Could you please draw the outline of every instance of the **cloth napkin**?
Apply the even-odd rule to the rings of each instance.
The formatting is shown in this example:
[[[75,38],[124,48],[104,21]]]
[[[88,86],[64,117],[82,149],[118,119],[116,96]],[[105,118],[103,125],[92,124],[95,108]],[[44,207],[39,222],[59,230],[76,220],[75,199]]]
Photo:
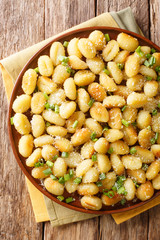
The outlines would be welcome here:
[[[27,184],[35,216],[37,222],[41,222],[50,220],[52,225],[52,226],[56,226],[70,223],[91,218],[98,216],[96,215],[83,213],[71,210],[60,205],[52,201],[37,190],[27,178],[26,180]],[[30,47],[12,55],[0,61],[0,67],[8,100],[10,99],[11,93],[18,75],[25,64],[30,58],[36,52],[47,43],[56,37],[61,34],[55,36],[38,43]],[[64,32],[68,32],[75,29],[80,28],[95,26],[101,26],[118,27],[132,31],[137,33],[142,34],[142,33],[136,22],[132,12],[130,8],[125,9],[118,12],[104,13],[83,23],[76,26]],[[124,213],[112,214],[114,219],[117,224],[121,223],[159,204],[160,202],[160,195],[158,197],[141,207],[128,211]]]

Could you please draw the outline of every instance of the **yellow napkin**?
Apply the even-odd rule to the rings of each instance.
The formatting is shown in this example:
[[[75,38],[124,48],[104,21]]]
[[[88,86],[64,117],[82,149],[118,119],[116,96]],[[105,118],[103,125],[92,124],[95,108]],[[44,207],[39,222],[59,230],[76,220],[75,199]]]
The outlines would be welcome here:
[[[35,216],[37,222],[40,222],[50,220],[52,225],[55,226],[69,223],[91,218],[98,215],[86,214],[82,213],[65,208],[52,201],[46,197],[30,183],[28,179],[26,179],[29,192]],[[15,82],[18,75],[25,64],[34,53],[51,40],[58,36],[57,35],[41,42],[11,56],[0,61],[0,66],[8,100],[9,100]],[[104,26],[119,27],[142,34],[141,30],[140,30],[135,21],[134,17],[130,8],[128,8],[119,12],[105,13],[101,15],[74,27],[64,32],[68,32],[74,29],[86,27],[97,26]],[[117,224],[118,224],[127,220],[154,206],[158,205],[160,202],[160,196],[150,202],[141,207],[137,208],[138,209],[128,211],[125,213],[114,214],[112,215]]]

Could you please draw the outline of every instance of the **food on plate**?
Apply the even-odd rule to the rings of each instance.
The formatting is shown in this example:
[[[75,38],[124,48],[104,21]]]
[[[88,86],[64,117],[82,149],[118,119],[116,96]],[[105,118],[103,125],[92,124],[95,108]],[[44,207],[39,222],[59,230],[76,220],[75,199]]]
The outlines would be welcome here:
[[[82,38],[74,38],[67,42],[55,42],[51,45],[49,55],[42,55],[38,58],[37,65],[34,69],[27,69],[22,78],[22,87],[23,93],[15,99],[12,106],[13,112],[11,123],[20,136],[18,147],[20,155],[25,158],[26,166],[31,168],[31,177],[42,180],[46,190],[56,196],[58,200],[68,203],[74,202],[74,192],[78,194],[82,207],[92,210],[99,210],[106,206],[112,206],[116,204],[124,205],[130,201],[145,201],[151,198],[156,190],[160,190],[160,99],[159,95],[160,83],[160,53],[148,46],[140,46],[137,39],[123,32],[117,35],[117,39],[111,39],[108,33],[95,30],[88,37]],[[63,195],[66,191],[69,196],[65,199]]]

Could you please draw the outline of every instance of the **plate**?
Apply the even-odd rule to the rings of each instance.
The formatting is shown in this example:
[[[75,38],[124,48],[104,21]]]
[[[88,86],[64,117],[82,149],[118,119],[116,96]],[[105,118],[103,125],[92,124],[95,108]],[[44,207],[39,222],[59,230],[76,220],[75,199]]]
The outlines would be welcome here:
[[[18,149],[18,144],[20,137],[20,135],[10,123],[10,119],[14,114],[12,107],[13,102],[17,96],[23,93],[21,86],[22,80],[23,75],[28,68],[37,68],[37,61],[40,55],[49,54],[50,47],[54,41],[58,41],[62,42],[67,41],[75,37],[88,37],[91,32],[95,30],[99,30],[104,33],[108,33],[111,39],[116,39],[118,34],[122,32],[129,34],[134,37],[138,39],[140,45],[146,45],[156,49],[160,53],[160,48],[152,42],[144,37],[135,33],[125,30],[117,28],[105,27],[88,27],[90,28],[85,28],[72,31],[68,33],[62,34],[47,44],[42,48],[35,54],[33,56],[26,64],[20,73],[16,81],[11,97],[9,106],[8,119],[8,130],[10,142],[13,152],[18,164],[23,172],[33,185],[46,196],[55,202],[65,207],[78,211],[86,213],[97,214],[107,214],[123,212],[139,207],[147,203],[152,200],[159,195],[160,195],[160,191],[155,192],[154,196],[150,199],[144,202],[138,200],[134,202],[133,201],[129,202],[122,206],[120,203],[113,206],[104,206],[101,210],[97,211],[85,209],[81,206],[80,201],[79,202],[80,196],[76,193],[70,194],[65,191],[64,196],[65,197],[71,196],[75,198],[75,201],[69,204],[64,202],[60,202],[57,198],[46,190],[45,189],[42,182],[38,179],[34,179],[31,175],[31,169],[25,165],[25,159],[19,154]]]

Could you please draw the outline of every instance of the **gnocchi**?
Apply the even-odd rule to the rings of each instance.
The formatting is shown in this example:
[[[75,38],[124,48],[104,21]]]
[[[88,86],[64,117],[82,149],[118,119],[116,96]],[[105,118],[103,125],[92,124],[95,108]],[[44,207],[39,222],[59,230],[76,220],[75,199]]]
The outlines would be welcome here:
[[[90,33],[88,37],[80,38],[75,37],[68,42],[53,42],[50,48],[49,55],[43,55],[38,58],[36,69],[27,69],[22,78],[22,94],[16,97],[12,105],[13,115],[10,122],[19,134],[18,150],[20,155],[25,159],[26,166],[30,167],[32,177],[38,179],[44,183],[44,188],[59,199],[67,201],[63,196],[65,190],[70,194],[70,198],[73,202],[77,192],[82,207],[92,210],[100,210],[124,201],[134,201],[136,197],[143,202],[153,197],[154,190],[160,190],[160,105],[159,91],[160,87],[158,81],[160,62],[160,52],[152,53],[151,48],[147,46],[140,46],[137,39],[123,32],[117,35],[117,39],[110,39],[109,35],[98,29]]]

